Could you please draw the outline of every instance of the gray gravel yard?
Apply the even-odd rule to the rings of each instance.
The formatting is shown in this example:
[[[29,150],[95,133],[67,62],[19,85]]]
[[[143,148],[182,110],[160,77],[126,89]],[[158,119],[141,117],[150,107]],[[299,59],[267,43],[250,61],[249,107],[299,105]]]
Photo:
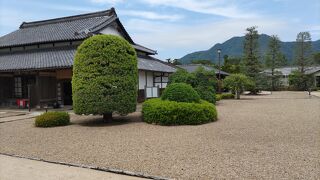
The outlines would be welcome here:
[[[140,121],[140,113],[135,113],[128,116],[133,120],[116,120],[112,123],[102,123],[99,117],[92,116],[86,117],[72,116],[72,125],[63,127],[47,128],[34,128],[32,119],[4,123],[0,123],[0,153],[7,153],[40,158],[52,161],[60,161],[146,173],[152,175],[181,179],[320,179],[320,98],[310,97],[305,92],[274,92],[273,95],[249,96],[243,96],[241,100],[224,100],[218,103],[217,107],[219,115],[219,120],[212,123],[196,126],[177,126],[167,127],[147,124]]]

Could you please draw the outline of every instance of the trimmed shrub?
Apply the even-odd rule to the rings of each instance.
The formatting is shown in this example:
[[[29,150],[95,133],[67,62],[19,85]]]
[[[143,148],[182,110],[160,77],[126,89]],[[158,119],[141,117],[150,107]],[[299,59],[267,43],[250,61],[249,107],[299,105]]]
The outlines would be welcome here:
[[[216,94],[215,97],[216,101],[220,101],[222,98],[220,94]]]
[[[237,99],[240,99],[240,93],[244,91],[245,89],[249,90],[252,89],[256,89],[256,87],[254,83],[254,81],[252,81],[252,79],[243,74],[231,74],[231,75],[225,78],[223,82],[224,82],[225,87],[229,89],[237,95]]]
[[[95,35],[85,40],[78,48],[75,57],[73,69],[72,87],[73,99],[73,109],[76,114],[98,114],[109,115],[113,112],[117,112],[123,115],[136,111],[138,74],[137,63],[137,58],[135,50],[126,40],[120,37],[112,35]]]
[[[167,100],[179,102],[198,102],[200,101],[200,97],[198,93],[189,85],[185,83],[172,83],[174,84],[170,84],[163,92],[161,96],[162,101],[163,100]]]
[[[222,94],[221,95],[221,99],[234,99],[235,97],[235,95],[231,93],[224,93]]]
[[[148,123],[153,123],[161,125],[193,125],[202,124],[210,122],[217,120],[217,112],[214,104],[201,100],[200,103],[193,103],[179,102],[163,100],[157,98],[148,100],[143,104],[142,108],[143,120]]]
[[[36,117],[35,122],[35,126],[38,127],[48,127],[61,126],[68,125],[70,122],[70,117],[68,113],[66,112],[46,112]]]

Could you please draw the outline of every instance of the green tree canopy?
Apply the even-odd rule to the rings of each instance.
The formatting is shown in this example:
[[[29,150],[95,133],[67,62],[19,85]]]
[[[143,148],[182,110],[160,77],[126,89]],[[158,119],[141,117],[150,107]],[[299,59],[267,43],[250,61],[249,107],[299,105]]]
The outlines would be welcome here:
[[[124,39],[120,37],[112,35],[96,35],[85,40],[78,48],[75,57],[73,69],[72,87],[73,97],[73,106],[75,114],[103,114],[105,118],[112,118],[112,112],[117,112],[121,114],[127,114],[135,111],[137,98],[137,86],[138,80],[137,57],[134,48]]]

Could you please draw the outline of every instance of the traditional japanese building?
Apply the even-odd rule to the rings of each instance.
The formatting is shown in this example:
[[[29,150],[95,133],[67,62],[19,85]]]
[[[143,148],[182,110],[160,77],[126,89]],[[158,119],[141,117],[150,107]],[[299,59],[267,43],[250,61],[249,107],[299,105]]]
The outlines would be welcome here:
[[[31,107],[49,105],[55,103],[62,105],[72,105],[72,90],[71,85],[73,60],[78,46],[87,38],[99,34],[111,34],[120,36],[126,39],[136,50],[138,57],[139,81],[139,101],[143,101],[147,97],[156,97],[162,89],[166,87],[169,74],[175,71],[174,67],[154,57],[157,53],[156,51],[135,43],[122,25],[113,7],[109,10],[60,18],[31,22],[24,22],[20,25],[19,29],[0,38],[0,106],[15,106],[17,99],[30,99]]]

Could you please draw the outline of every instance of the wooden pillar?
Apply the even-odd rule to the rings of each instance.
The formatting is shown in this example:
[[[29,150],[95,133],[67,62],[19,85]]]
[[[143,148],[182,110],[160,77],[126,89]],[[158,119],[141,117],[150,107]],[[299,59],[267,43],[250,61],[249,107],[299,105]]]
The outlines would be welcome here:
[[[40,87],[41,83],[40,85],[40,77],[39,72],[36,73],[35,82],[35,104],[37,108],[41,108],[40,103],[41,96]]]

